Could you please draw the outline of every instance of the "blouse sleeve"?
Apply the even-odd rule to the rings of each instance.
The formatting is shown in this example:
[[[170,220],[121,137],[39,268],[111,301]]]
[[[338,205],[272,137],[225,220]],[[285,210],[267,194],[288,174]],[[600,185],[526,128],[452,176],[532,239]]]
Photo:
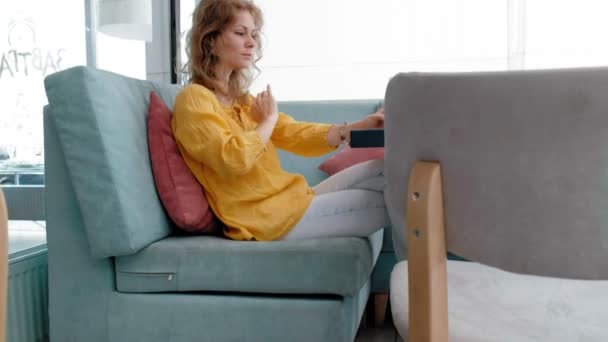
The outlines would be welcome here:
[[[212,99],[212,95],[207,89],[190,87],[181,92],[176,99],[173,120],[173,132],[180,147],[193,159],[212,169],[217,173],[229,176],[239,176],[248,172],[266,149],[265,145],[257,131],[233,132],[225,118],[216,110],[217,106]]]
[[[316,123],[297,121],[287,114],[279,113],[279,117],[271,138],[273,144],[277,147],[302,156],[319,156],[335,150],[338,147],[328,145],[327,136],[332,125],[328,124]]]

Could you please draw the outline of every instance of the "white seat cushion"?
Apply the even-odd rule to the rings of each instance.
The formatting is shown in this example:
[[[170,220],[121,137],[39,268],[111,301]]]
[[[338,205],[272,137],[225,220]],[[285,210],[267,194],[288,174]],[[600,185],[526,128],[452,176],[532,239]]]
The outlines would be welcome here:
[[[608,341],[608,281],[595,281],[562,279],[516,274],[472,262],[448,261],[449,342],[504,341],[567,341],[604,342]],[[408,320],[408,289],[407,285],[408,269],[407,260],[396,264],[391,274],[390,297],[393,318],[397,329],[403,340],[407,342]]]

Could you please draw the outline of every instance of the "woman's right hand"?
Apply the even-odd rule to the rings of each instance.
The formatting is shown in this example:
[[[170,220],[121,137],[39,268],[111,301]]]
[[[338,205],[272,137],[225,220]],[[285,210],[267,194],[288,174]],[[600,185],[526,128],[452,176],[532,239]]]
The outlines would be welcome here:
[[[265,122],[269,120],[276,121],[278,117],[278,110],[276,102],[273,95],[271,91],[270,85],[267,85],[267,89],[259,94],[254,98],[253,103],[251,107],[251,115],[253,119],[258,123]]]
[[[250,114],[253,120],[255,120],[258,124],[256,130],[260,135],[264,143],[267,143],[270,139],[278,118],[278,109],[269,85],[268,85],[266,90],[257,95],[252,104]]]

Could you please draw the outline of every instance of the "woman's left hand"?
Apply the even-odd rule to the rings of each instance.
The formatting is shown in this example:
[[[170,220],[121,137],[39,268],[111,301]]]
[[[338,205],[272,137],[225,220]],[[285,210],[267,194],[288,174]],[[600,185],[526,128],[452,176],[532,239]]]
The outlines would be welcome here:
[[[384,108],[380,108],[378,111],[370,115],[369,115],[364,119],[363,120],[366,126],[366,128],[370,129],[375,128],[383,128],[384,126]]]

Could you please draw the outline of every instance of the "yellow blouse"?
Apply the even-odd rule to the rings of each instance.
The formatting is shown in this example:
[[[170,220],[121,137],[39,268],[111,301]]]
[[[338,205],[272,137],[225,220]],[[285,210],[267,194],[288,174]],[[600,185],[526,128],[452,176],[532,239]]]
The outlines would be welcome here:
[[[250,116],[250,105],[223,106],[211,91],[201,85],[191,84],[183,89],[176,98],[172,120],[172,129],[185,162],[204,188],[210,205],[216,215],[227,227],[224,232],[227,237],[237,240],[274,240],[288,232],[301,218],[312,200],[314,193],[302,175],[289,173],[281,168],[276,147],[304,156],[318,156],[336,149],[328,144],[327,137],[331,125],[297,121],[281,112],[270,140],[265,145],[256,130],[257,124]]]

